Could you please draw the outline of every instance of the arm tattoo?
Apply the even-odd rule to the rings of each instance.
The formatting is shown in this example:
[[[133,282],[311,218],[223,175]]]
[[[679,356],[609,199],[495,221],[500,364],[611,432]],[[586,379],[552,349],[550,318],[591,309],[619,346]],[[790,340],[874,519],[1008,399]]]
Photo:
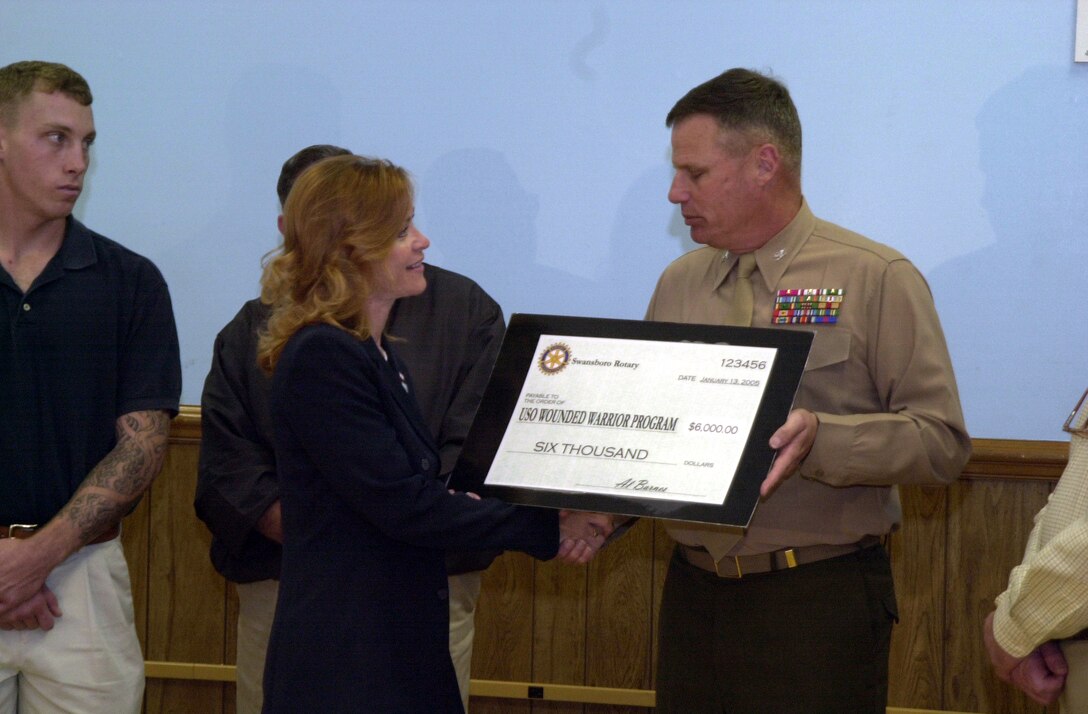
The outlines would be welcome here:
[[[116,422],[117,444],[88,475],[59,515],[68,519],[77,529],[85,543],[118,523],[149,486],[161,468],[167,450],[170,419],[164,411],[142,411],[124,414]]]
[[[66,506],[66,514],[70,521],[78,528],[81,538],[85,543],[108,528],[110,524],[117,522],[125,515],[125,508],[120,504],[100,494],[88,492],[80,489]],[[100,527],[105,523],[107,527]]]

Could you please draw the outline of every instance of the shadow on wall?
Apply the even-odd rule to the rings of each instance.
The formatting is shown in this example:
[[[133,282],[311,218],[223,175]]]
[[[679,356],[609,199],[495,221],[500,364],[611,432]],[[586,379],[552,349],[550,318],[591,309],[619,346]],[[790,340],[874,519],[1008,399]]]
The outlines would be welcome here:
[[[456,150],[443,155],[426,171],[420,184],[418,201],[426,220],[423,230],[444,255],[443,267],[462,273],[479,283],[502,307],[507,319],[513,312],[573,315],[596,315],[595,298],[599,285],[576,275],[536,262],[537,244],[536,226],[539,199],[527,192],[502,152],[482,148]]]
[[[426,219],[425,231],[444,256],[443,266],[473,278],[501,304],[506,315],[517,312],[641,319],[660,274],[671,261],[694,247],[677,209],[668,209],[667,193],[673,172],[666,162],[639,175],[623,196],[609,240],[608,253],[594,281],[536,261],[538,197],[528,194],[502,153],[489,149],[462,149],[443,155],[430,168],[421,181],[419,202]],[[585,243],[601,240],[596,236],[583,236]],[[585,258],[574,254],[568,258],[573,263]]]
[[[162,261],[174,267],[182,282],[170,285],[185,362],[183,366],[186,396],[198,391],[209,368],[214,336],[246,301],[258,295],[262,257],[280,243],[276,223],[279,207],[275,186],[283,162],[299,149],[314,143],[336,143],[340,137],[341,95],[329,78],[301,66],[264,64],[248,69],[234,82],[222,110],[222,132],[230,178],[226,194],[208,196],[210,219],[188,245],[179,246]],[[193,180],[199,180],[198,167],[194,167]]]
[[[1084,360],[1088,352],[1088,320],[1084,316],[1084,295],[1088,280],[1088,176],[1083,169],[1088,161],[1088,67],[1036,66],[994,93],[978,113],[980,167],[986,176],[983,203],[997,239],[994,244],[947,262],[927,275],[945,325],[955,325],[948,335],[969,428],[975,437],[1061,439],[1060,424],[1088,378]],[[984,413],[976,407],[996,402],[1005,406],[996,413]]]
[[[642,319],[659,277],[668,265],[686,252],[698,247],[690,238],[690,231],[684,223],[678,207],[668,205],[667,196],[674,171],[666,161],[642,173],[623,196],[610,238],[608,255],[601,272],[600,282],[607,287],[599,298],[600,314],[609,317]]]

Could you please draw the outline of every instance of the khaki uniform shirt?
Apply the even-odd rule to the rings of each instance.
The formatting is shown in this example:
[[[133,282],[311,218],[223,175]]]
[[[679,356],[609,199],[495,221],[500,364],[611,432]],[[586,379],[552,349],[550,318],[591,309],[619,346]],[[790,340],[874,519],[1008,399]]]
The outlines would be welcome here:
[[[897,251],[819,219],[804,201],[792,222],[756,252],[758,271],[753,274],[753,327],[813,330],[816,334],[794,406],[815,412],[820,424],[814,445],[798,471],[757,508],[745,535],[740,540],[713,526],[677,523],[668,530],[678,542],[705,546],[716,559],[809,545],[854,543],[867,535],[885,535],[899,524],[901,511],[894,483],[939,484],[955,481],[971,453],[950,358],[928,286],[916,268]],[[720,324],[734,289],[736,255],[704,246],[675,260],[661,276],[647,311],[647,320]],[[843,299],[836,324],[771,325],[777,290],[811,288],[843,288]]]
[[[1044,508],[1036,515],[1035,524],[1027,543],[1023,562],[1011,571],[1007,590],[996,598],[997,607],[994,619],[994,637],[1004,650],[1015,657],[1024,657],[1046,641],[1069,637],[1088,627],[1088,487],[1088,433],[1074,433],[1071,437],[1069,460],[1060,480]],[[1084,429],[1088,418],[1088,409],[1072,427]]]

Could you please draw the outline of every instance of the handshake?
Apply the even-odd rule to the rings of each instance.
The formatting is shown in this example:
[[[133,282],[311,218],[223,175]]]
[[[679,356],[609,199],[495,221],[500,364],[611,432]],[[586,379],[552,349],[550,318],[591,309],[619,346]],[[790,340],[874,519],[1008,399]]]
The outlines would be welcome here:
[[[615,530],[618,522],[624,520],[622,516],[589,512],[561,510],[560,515],[560,545],[557,557],[564,562],[576,564],[588,563],[602,547]]]

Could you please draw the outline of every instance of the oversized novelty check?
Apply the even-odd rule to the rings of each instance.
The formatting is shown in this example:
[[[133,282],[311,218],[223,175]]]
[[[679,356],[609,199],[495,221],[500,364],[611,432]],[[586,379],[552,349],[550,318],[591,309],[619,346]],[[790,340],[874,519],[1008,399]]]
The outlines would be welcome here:
[[[493,376],[452,485],[482,491],[517,502],[746,525],[774,454],[766,442],[787,416],[812,338],[806,331],[717,327],[515,314]],[[725,508],[732,498],[739,503],[732,509]]]
[[[485,481],[489,485],[518,486],[544,489],[721,504],[725,500],[759,410],[776,355],[774,348],[665,342],[541,334],[515,409]]]

